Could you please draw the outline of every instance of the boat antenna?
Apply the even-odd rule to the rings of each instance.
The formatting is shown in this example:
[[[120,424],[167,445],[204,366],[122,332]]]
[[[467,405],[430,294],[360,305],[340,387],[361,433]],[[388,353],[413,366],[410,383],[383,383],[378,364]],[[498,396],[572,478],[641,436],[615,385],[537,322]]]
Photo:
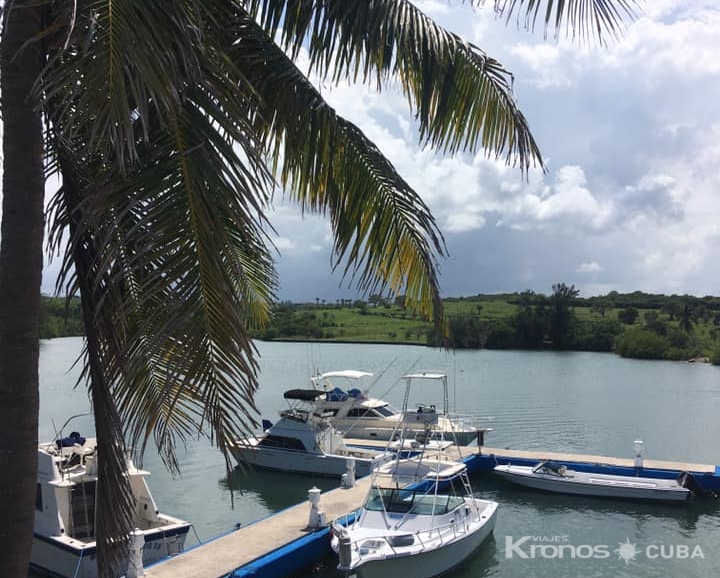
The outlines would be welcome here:
[[[54,420],[51,420],[54,432],[54,438],[58,438],[69,422],[76,418],[86,416],[93,415],[89,412],[85,412],[87,413],[82,413],[73,415],[68,418],[59,429],[56,428]]]

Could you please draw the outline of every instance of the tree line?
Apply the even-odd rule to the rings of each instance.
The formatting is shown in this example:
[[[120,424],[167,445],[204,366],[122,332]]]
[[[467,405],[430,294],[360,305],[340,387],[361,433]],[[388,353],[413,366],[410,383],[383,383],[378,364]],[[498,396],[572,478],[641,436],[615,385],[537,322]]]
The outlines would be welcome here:
[[[601,296],[582,298],[575,286],[557,283],[549,296],[529,290],[517,293],[444,299],[450,343],[453,348],[544,349],[613,352],[626,357],[656,359],[689,359],[704,355],[713,361],[718,355],[720,332],[720,298],[712,296],[664,295],[635,292],[623,294],[614,292]],[[283,339],[312,340],[355,340],[352,327],[372,318],[382,317],[383,325],[378,331],[383,341],[439,345],[430,323],[405,309],[403,296],[389,297],[373,294],[366,300],[337,299],[333,304],[317,298],[315,303],[278,302],[274,305],[270,324],[253,334],[254,338],[266,340]],[[40,338],[50,338],[83,334],[79,299],[43,297]],[[509,306],[505,313],[494,317],[485,314],[488,304],[502,301]],[[340,310],[353,312],[357,317],[337,319]],[[398,329],[398,324],[409,320],[415,324]]]
[[[606,295],[583,298],[575,286],[557,282],[549,295],[527,291],[516,293],[453,298],[444,299],[450,347],[457,348],[521,349],[539,350],[543,349],[610,352],[631,358],[684,360],[705,357],[720,364],[720,298],[714,296],[664,295],[639,292],[625,293],[611,292]],[[363,318],[382,318],[385,324],[377,333],[382,341],[441,345],[425,320],[414,317],[404,309],[402,296],[393,298],[373,295],[367,300],[338,300],[334,305],[323,302],[300,304],[285,302],[276,305],[269,326],[254,336],[260,339],[354,340],[352,324],[367,323]],[[338,317],[341,310],[353,310],[359,317]],[[415,327],[408,326],[408,319],[415,319]],[[403,330],[392,329],[405,322]]]

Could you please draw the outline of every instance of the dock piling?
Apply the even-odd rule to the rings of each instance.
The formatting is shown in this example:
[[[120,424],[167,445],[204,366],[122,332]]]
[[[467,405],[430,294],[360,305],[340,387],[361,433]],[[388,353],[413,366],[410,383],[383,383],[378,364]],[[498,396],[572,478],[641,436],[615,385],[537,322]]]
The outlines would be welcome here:
[[[318,529],[327,526],[327,519],[325,513],[320,508],[319,502],[320,500],[321,490],[316,487],[312,487],[308,492],[308,498],[310,505],[310,509],[308,527],[312,529]]]
[[[143,551],[145,542],[143,532],[138,528],[135,529],[130,536],[130,544],[128,566],[126,578],[139,578],[145,576],[143,561]]]
[[[341,486],[345,488],[351,488],[355,486],[356,479],[355,476],[355,458],[348,458],[346,462],[346,473],[342,474],[341,479]]]
[[[635,453],[634,464],[635,467],[638,472],[643,469],[643,455],[642,457],[643,445],[644,445],[642,440],[634,440],[634,449]]]

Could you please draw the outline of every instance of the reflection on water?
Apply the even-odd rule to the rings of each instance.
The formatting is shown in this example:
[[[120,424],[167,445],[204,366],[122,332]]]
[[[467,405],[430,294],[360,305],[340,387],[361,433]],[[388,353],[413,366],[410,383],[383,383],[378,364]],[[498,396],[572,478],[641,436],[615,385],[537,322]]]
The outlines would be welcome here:
[[[339,479],[291,474],[283,472],[259,470],[252,470],[236,467],[229,476],[222,478],[218,483],[222,489],[233,492],[235,499],[250,500],[256,500],[271,511],[278,511],[307,500],[308,490],[314,486],[324,491],[339,487]]]

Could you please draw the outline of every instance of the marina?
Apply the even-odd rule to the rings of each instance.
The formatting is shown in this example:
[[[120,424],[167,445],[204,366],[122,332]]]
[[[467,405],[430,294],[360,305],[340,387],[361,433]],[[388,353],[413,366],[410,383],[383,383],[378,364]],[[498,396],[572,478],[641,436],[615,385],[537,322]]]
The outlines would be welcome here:
[[[311,507],[304,501],[250,525],[236,530],[146,569],[146,576],[153,578],[220,578],[229,574],[233,578],[261,575],[265,578],[282,578],[310,566],[316,561],[330,554],[329,524],[332,520],[354,512],[360,505],[370,485],[370,478],[366,476],[358,480],[353,488],[336,488],[322,494],[319,505],[327,518],[323,527],[311,529],[308,524]],[[588,471],[603,471],[609,468],[634,468],[634,460],[605,456],[550,452],[513,451],[489,448],[456,447],[450,451],[463,453],[463,462],[474,472],[488,471],[493,460],[536,463],[546,458],[571,463]],[[657,476],[670,477],[678,471],[692,471],[712,487],[720,488],[720,480],[716,465],[648,460],[643,469]]]
[[[634,468],[633,439],[645,439],[644,469],[695,470],[712,479],[717,459],[719,397],[715,369],[711,366],[630,361],[607,355],[504,352],[461,352],[450,361],[432,350],[421,349],[423,366],[456,369],[457,384],[451,383],[451,399],[465,399],[463,407],[491,417],[493,431],[479,456],[476,447],[463,448],[477,495],[499,501],[501,506],[493,538],[464,565],[450,573],[451,578],[486,576],[509,577],[525,574],[538,578],[571,577],[590,571],[596,575],[632,575],[641,578],[681,573],[684,577],[703,578],[720,573],[720,556],[715,547],[720,517],[714,500],[698,500],[688,506],[670,507],[550,495],[515,487],[488,473],[500,458],[533,464],[542,459],[585,460],[590,468],[603,461],[611,468]],[[330,513],[329,501],[339,481],[269,472],[240,473],[227,477],[219,452],[203,441],[189,441],[180,478],[171,478],[151,451],[145,457],[143,468],[153,473],[148,481],[160,508],[193,523],[203,547],[194,549],[190,535],[183,556],[145,569],[147,574],[196,551],[201,553],[220,536],[235,534],[236,525],[248,533],[240,548],[233,546],[237,572],[264,576],[269,563],[262,554],[274,547],[277,554],[317,536],[327,556],[301,569],[283,569],[274,562],[281,578],[338,578],[337,555],[330,552],[327,532],[307,532],[308,514],[307,491],[314,486],[323,489],[320,506]],[[82,344],[65,339],[43,344],[44,368],[41,424],[50,422],[48,418],[87,402],[84,392],[67,387],[74,379],[67,371]],[[277,411],[289,374],[307,373],[308,345],[261,343],[263,385],[258,394],[258,407],[264,415]],[[611,554],[604,558],[574,559],[509,557],[507,541],[527,536],[563,536],[569,544],[606,546]],[[337,359],[357,356],[359,366],[377,370],[368,360],[373,359],[381,369],[393,358],[399,366],[410,367],[418,357],[418,349],[332,344],[318,348],[323,366],[339,366]],[[296,534],[283,544],[266,544],[246,537],[274,535],[275,530],[261,534],[263,523],[283,524],[286,509],[297,509]],[[615,551],[627,538],[642,552],[627,566]],[[700,547],[705,557],[679,558],[669,550],[678,546]],[[264,546],[253,563],[240,559],[245,549]],[[401,396],[382,392],[380,396],[398,406]],[[663,546],[665,555],[653,557],[654,547]],[[363,500],[361,489],[355,507]],[[286,559],[297,559],[297,552]]]

